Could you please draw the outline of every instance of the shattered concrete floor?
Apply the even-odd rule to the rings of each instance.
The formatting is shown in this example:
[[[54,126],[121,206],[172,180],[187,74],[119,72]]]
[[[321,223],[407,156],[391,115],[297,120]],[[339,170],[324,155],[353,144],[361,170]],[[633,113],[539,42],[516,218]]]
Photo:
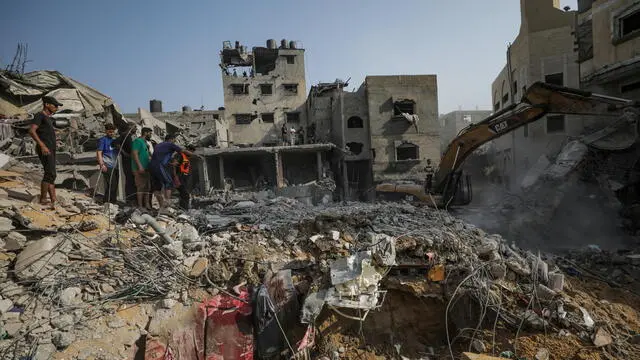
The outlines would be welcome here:
[[[445,212],[403,203],[372,204],[354,203],[313,208],[288,198],[243,198],[240,194],[228,204],[199,198],[206,206],[184,213],[158,217],[156,223],[131,210],[99,205],[84,194],[59,190],[60,206],[53,212],[34,203],[36,173],[23,166],[15,166],[0,176],[0,220],[2,276],[0,280],[0,359],[248,359],[283,352],[283,358],[352,359],[449,359],[472,358],[465,352],[519,359],[634,359],[640,348],[640,298],[633,293],[638,286],[639,255],[590,249],[570,256],[539,255],[517,248],[498,235],[492,235]],[[229,314],[242,321],[225,322]],[[615,279],[602,275],[617,271]],[[227,344],[226,351],[213,344]]]

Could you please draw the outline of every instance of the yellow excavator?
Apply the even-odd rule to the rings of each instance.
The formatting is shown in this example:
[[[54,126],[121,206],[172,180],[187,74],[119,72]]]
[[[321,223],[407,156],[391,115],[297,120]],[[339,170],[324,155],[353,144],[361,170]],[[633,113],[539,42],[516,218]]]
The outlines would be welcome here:
[[[622,119],[629,109],[635,109],[633,113],[637,114],[640,107],[638,102],[540,82],[535,82],[526,92],[519,103],[514,104],[477,123],[471,125],[462,130],[449,144],[440,161],[439,166],[431,181],[427,180],[424,185],[410,184],[380,183],[375,187],[378,198],[389,200],[412,197],[429,206],[444,208],[451,206],[468,205],[472,199],[471,178],[460,170],[462,164],[468,156],[481,145],[511,132],[525,125],[536,121],[549,114],[583,115],[588,116],[611,117],[619,120],[612,123],[620,124],[626,121]],[[604,130],[603,138],[615,131],[615,126],[610,126],[611,131]],[[632,131],[637,134],[637,127]]]

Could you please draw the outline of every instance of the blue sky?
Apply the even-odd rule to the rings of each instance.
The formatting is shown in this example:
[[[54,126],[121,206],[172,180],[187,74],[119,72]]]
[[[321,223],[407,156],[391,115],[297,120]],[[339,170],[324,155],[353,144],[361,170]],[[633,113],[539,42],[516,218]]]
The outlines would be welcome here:
[[[246,0],[241,2],[202,0],[164,0],[146,1],[122,0],[100,1],[67,0],[51,1],[22,0],[5,3],[0,14],[0,66],[10,63],[18,42],[29,44],[29,62],[26,71],[45,69],[57,70],[112,97],[124,112],[135,112],[138,107],[148,108],[149,98],[162,99],[164,111],[179,110],[182,105],[215,109],[223,103],[218,54],[225,40],[238,41],[247,46],[264,46],[267,38],[300,40],[306,50],[307,86],[320,82],[351,78],[351,88],[359,86],[366,75],[419,74],[438,74],[439,112],[443,113],[459,109],[491,109],[490,84],[506,61],[506,45],[517,36],[520,20],[518,0],[329,0],[321,1],[299,0]],[[562,4],[576,8],[576,1],[563,0]]]

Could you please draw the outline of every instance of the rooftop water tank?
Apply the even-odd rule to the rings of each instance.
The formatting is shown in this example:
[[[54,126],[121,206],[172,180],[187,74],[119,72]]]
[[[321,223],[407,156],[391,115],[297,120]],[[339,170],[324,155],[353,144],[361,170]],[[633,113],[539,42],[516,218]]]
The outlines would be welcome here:
[[[296,42],[294,41],[290,41],[289,44],[289,48],[292,49],[296,49]]]
[[[182,108],[182,112],[188,112],[192,111],[192,108],[189,106],[183,106]]]
[[[270,49],[276,49],[277,47],[276,40],[274,39],[268,39],[266,42],[267,48]]]
[[[286,39],[282,39],[281,41],[281,45],[280,48],[282,49],[286,49],[288,48],[288,44]]]
[[[156,99],[152,99],[151,101],[150,99],[150,110],[152,113],[161,112],[162,112],[162,103],[161,101]]]

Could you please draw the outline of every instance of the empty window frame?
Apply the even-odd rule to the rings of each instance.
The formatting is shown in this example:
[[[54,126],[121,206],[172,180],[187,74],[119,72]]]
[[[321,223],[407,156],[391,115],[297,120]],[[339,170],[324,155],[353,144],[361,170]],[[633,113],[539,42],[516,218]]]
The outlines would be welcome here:
[[[494,104],[494,111],[498,111],[500,108],[500,103],[498,100],[498,102]]]
[[[249,93],[248,88],[248,84],[231,84],[231,88],[233,95],[246,95]]]
[[[238,125],[246,125],[251,124],[251,123],[253,119],[253,115],[251,114],[235,114],[235,124]]]
[[[287,64],[295,64],[296,56],[297,55],[283,55],[286,59]]]
[[[272,95],[273,93],[273,85],[271,84],[260,84],[260,91],[261,95]]]
[[[563,133],[565,130],[565,116],[563,115],[549,115],[551,116],[547,116],[546,123],[546,129],[548,134],[557,133]]]
[[[357,116],[351,116],[347,121],[347,127],[350,128],[364,128],[363,119]]]
[[[274,114],[272,113],[263,113],[261,114],[262,122],[265,123],[274,123]]]
[[[633,33],[640,33],[640,10],[623,17],[619,18],[620,26],[620,37],[624,37]]]
[[[300,121],[300,113],[298,112],[290,112],[286,113],[286,119],[287,123],[299,123]]]
[[[415,160],[419,159],[419,146],[412,143],[406,142],[396,147],[396,160],[398,161],[411,160]]]
[[[506,106],[509,101],[509,95],[508,93],[504,95],[502,99],[503,106]]]
[[[560,86],[564,86],[564,76],[562,72],[558,73],[557,73],[545,75],[545,82],[551,84],[557,85]]]
[[[415,114],[415,106],[416,104],[414,100],[406,99],[402,100],[396,101],[394,103],[394,116],[400,116],[403,114],[401,113]]]
[[[294,95],[298,94],[298,84],[283,84],[284,91],[286,95]]]

